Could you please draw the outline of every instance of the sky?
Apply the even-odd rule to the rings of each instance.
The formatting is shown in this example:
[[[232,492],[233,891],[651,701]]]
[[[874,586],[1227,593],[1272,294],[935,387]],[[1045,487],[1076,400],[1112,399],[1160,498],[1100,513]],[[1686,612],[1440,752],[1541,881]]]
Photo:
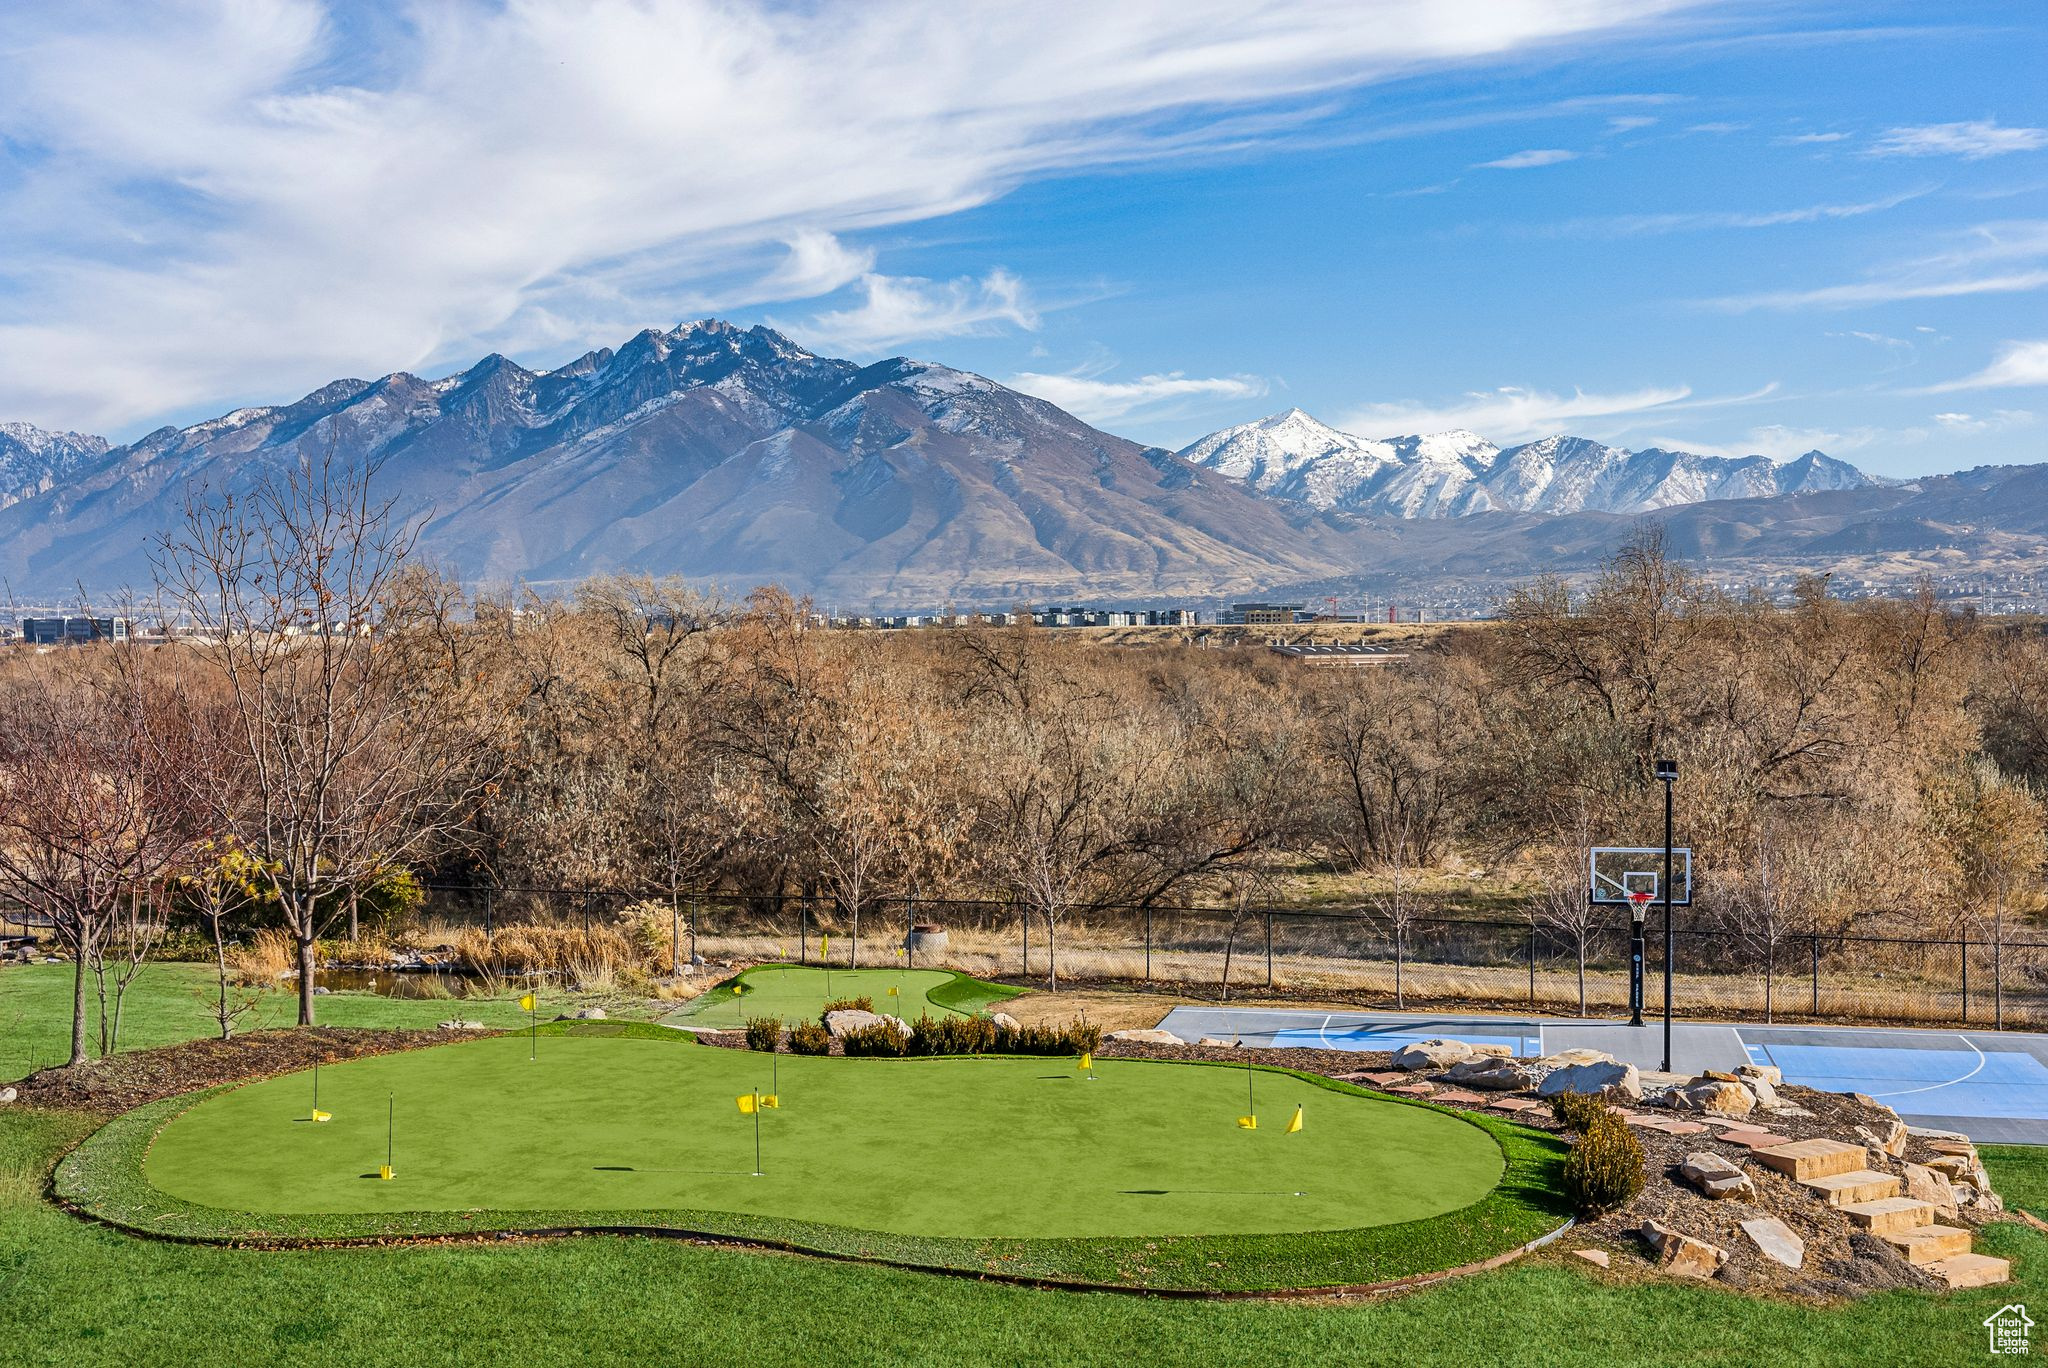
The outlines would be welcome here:
[[[1505,444],[1559,431],[1621,444],[1789,458],[1816,447],[1889,477],[2048,458],[2048,7],[2028,3],[1687,3],[1683,0],[1287,0],[1118,0],[1117,4],[798,3],[163,0],[158,4],[0,2],[0,418],[128,440],[154,427],[292,399],[338,377],[454,373],[494,349],[536,369],[701,315],[775,326],[813,350],[864,361],[902,353],[975,371],[1046,397],[1110,431],[1166,447],[1294,406],[1366,437],[1466,428]]]

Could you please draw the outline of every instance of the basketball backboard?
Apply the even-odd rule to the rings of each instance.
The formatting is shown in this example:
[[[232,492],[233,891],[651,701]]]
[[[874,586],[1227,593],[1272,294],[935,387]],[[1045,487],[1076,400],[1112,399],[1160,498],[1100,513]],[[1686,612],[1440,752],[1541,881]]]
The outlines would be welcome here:
[[[1631,893],[1649,892],[1654,903],[1662,903],[1662,876],[1665,850],[1661,847],[1595,847],[1590,850],[1588,893],[1592,905],[1628,906]],[[1672,851],[1672,878],[1671,901],[1674,906],[1690,906],[1690,848],[1674,847]]]

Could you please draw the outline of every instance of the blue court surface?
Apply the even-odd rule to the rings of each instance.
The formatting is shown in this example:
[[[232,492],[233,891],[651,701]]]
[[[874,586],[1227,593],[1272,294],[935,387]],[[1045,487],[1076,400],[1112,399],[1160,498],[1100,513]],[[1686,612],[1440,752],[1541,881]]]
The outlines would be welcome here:
[[[1776,1065],[1789,1083],[1830,1091],[1866,1093],[1892,1107],[1911,1124],[1961,1132],[1983,1142],[2048,1144],[2048,1036],[2025,1033],[1747,1025],[1680,1022],[1673,1025],[1673,1068],[1686,1073],[1747,1063]],[[1621,1021],[1379,1013],[1332,1013],[1287,1009],[1181,1007],[1169,1012],[1159,1025],[1185,1039],[1217,1038],[1253,1046],[1358,1051],[1394,1050],[1412,1042],[1440,1037],[1507,1046],[1518,1055],[1533,1056],[1575,1047],[1600,1049],[1650,1070],[1662,1064],[1663,1036],[1661,1020],[1636,1029]]]

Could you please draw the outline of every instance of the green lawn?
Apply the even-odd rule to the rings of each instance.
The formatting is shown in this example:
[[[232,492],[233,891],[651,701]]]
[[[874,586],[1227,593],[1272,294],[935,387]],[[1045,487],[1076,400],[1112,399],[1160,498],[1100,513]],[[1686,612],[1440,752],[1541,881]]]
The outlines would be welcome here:
[[[745,970],[732,984],[722,984],[690,1002],[667,1019],[674,1022],[721,1029],[739,1028],[750,1018],[775,1017],[787,1023],[818,1019],[827,1001],[870,997],[876,1010],[913,1022],[920,1017],[971,1016],[1026,990],[976,980],[963,974],[942,970],[890,968],[831,971],[820,966],[766,965]]]
[[[73,969],[68,963],[0,967],[0,1083],[14,1079],[67,1058]],[[169,962],[149,965],[130,988],[123,1011],[119,1046],[123,1051],[155,1047],[216,1035],[214,970],[208,965]],[[439,1021],[457,1016],[504,1028],[523,1025],[526,1017],[512,997],[429,1000],[389,998],[362,991],[320,996],[315,1011],[320,1024],[365,1028],[429,1028]],[[296,1020],[297,999],[294,991],[267,991],[238,1029],[245,1031],[292,1025]],[[544,1013],[595,999],[551,991],[543,993]],[[659,1004],[622,1003],[606,998],[607,1010],[648,1012]],[[88,1031],[96,1031],[96,1003],[88,1001]]]
[[[50,1165],[95,1124],[89,1118],[0,1110],[0,1341],[9,1365],[375,1364],[380,1365],[600,1365],[756,1361],[768,1363],[1013,1364],[1394,1365],[1457,1368],[1496,1364],[1660,1368],[1680,1361],[1717,1368],[1839,1368],[1843,1365],[1925,1368],[1985,1361],[1981,1319],[2008,1301],[2048,1304],[2048,1239],[2014,1225],[1988,1227],[1979,1246],[2016,1260],[2016,1283],[1947,1296],[1895,1292],[1836,1307],[1763,1299],[1673,1280],[1634,1287],[1551,1256],[1399,1298],[1346,1305],[1189,1302],[1031,1291],[909,1272],[636,1238],[270,1252],[142,1241],[70,1217],[39,1199]],[[2013,1178],[2001,1150],[1991,1161],[2002,1187]]]
[[[1330,1091],[1288,1074],[1258,1073],[1263,1128],[1240,1130],[1247,1071],[1138,1061],[1099,1061],[1090,1081],[1067,1058],[857,1059],[772,1056],[659,1040],[546,1037],[532,1061],[524,1037],[506,1036],[354,1061],[320,1070],[321,1104],[334,1120],[310,1124],[310,1076],[294,1074],[234,1088],[199,1104],[161,1130],[147,1158],[146,1177],[161,1192],[207,1207],[270,1213],[584,1209],[729,1211],[902,1234],[1047,1239],[1335,1230],[1418,1220],[1480,1201],[1501,1178],[1504,1156],[1488,1133],[1442,1112]],[[771,1087],[771,1059],[778,1060],[780,1108],[762,1115],[763,1177],[754,1176],[754,1125],[737,1110],[736,1095]],[[402,1114],[394,1182],[375,1179],[385,1148],[388,1097]],[[1298,1103],[1305,1109],[1301,1133],[1282,1131]],[[1427,1184],[1388,1181],[1427,1169]]]

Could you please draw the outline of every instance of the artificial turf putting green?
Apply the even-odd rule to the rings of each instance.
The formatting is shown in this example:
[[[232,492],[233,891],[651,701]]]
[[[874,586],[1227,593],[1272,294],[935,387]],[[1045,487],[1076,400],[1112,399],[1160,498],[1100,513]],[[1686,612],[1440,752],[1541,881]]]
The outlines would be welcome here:
[[[301,1214],[471,1210],[714,1210],[917,1236],[1037,1238],[1216,1235],[1339,1230],[1420,1220],[1479,1202],[1503,1176],[1503,1151],[1486,1131],[1438,1111],[1331,1091],[1285,1073],[1257,1073],[1259,1130],[1238,1129],[1248,1075],[1238,1068],[1101,1060],[1091,1083],[1066,1058],[870,1059],[780,1057],[780,1109],[762,1117],[764,1177],[754,1177],[754,1125],[738,1113],[735,1096],[770,1084],[770,1056],[638,1039],[545,1038],[534,1062],[523,1037],[509,1036],[359,1060],[321,1070],[320,1099],[332,1122],[310,1123],[311,1079],[302,1073],[246,1085],[208,1098],[162,1128],[143,1171],[158,1192],[203,1206],[244,1212]],[[395,1181],[382,1182],[387,1097],[396,1097]],[[1282,1132],[1297,1103],[1306,1106],[1303,1132]]]
[[[868,997],[876,1010],[914,1022],[920,1017],[970,1016],[992,1004],[1020,994],[1026,990],[985,982],[948,970],[883,968],[853,970],[777,964],[752,967],[733,980],[745,991],[735,994],[730,983],[711,988],[667,1018],[672,1021],[720,1029],[740,1028],[748,1018],[775,1017],[790,1025],[803,1020],[816,1021],[829,1000]],[[893,998],[887,993],[892,986],[899,991]]]

